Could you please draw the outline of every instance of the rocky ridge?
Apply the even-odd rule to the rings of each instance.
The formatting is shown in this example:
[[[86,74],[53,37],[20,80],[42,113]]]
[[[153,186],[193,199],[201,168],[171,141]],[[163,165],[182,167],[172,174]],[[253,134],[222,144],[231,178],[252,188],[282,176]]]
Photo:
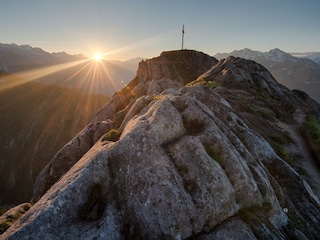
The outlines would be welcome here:
[[[246,48],[241,50],[236,50],[230,53],[219,53],[214,56],[219,59],[224,58],[231,56],[239,57],[255,61],[261,64],[266,67],[279,82],[284,85],[290,89],[298,89],[303,91],[307,93],[319,103],[320,102],[319,91],[319,86],[320,66],[317,62],[307,58],[307,54],[305,57],[295,57],[290,54],[280,50],[281,49],[273,49],[268,52],[264,52],[254,51]]]
[[[6,239],[59,239],[63,238],[96,239],[145,239],[213,239],[230,238],[253,239],[269,238],[273,239],[304,238],[316,239],[320,230],[319,194],[314,187],[320,179],[307,179],[302,176],[301,162],[314,160],[290,151],[290,146],[297,144],[284,129],[283,125],[297,127],[300,123],[296,117],[296,112],[302,116],[311,115],[320,119],[320,106],[301,91],[293,92],[278,83],[264,67],[252,61],[231,57],[219,61],[203,53],[188,50],[163,52],[159,57],[141,62],[135,78],[128,86],[116,94],[97,114],[95,120],[59,151],[38,177],[34,188],[33,205],[28,212],[2,235]]]

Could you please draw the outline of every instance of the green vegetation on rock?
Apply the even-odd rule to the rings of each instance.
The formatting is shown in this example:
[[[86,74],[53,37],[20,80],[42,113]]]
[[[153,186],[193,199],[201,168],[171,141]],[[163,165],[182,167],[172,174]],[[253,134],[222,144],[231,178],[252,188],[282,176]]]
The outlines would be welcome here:
[[[119,140],[121,133],[119,130],[120,129],[113,129],[109,130],[102,138],[102,141],[111,141],[115,142]]]
[[[222,153],[218,150],[213,147],[215,146],[210,145],[206,145],[205,148],[206,151],[210,157],[218,163],[221,164],[222,162]]]
[[[303,124],[301,128],[302,131],[307,139],[308,142],[311,149],[312,149],[313,155],[319,166],[320,164],[320,157],[319,159],[320,153],[320,123],[318,119],[314,116],[312,115],[310,115],[306,117],[306,121]]]
[[[22,204],[14,208],[13,208],[7,212],[8,208],[1,208],[1,211],[6,211],[0,215],[2,215],[6,212],[5,216],[1,218],[0,225],[0,235],[4,233],[10,226],[20,218],[29,210],[31,206],[29,203],[24,203],[26,204]]]
[[[220,86],[217,82],[211,81],[207,81],[202,78],[200,78],[196,80],[187,84],[187,86],[197,86],[201,85],[214,89]]]
[[[291,155],[286,149],[285,146],[289,144],[294,144],[294,142],[290,136],[288,132],[285,131],[281,133],[283,134],[274,134],[270,137],[272,146],[273,146],[275,151],[276,151],[279,156],[292,166],[295,166],[294,158]]]

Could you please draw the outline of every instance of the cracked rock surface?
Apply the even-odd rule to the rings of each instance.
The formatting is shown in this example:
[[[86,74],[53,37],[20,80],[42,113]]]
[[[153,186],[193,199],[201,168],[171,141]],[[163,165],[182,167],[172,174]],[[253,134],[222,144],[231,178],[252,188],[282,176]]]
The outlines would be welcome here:
[[[281,116],[269,105],[276,100],[287,110],[289,102],[299,108],[319,110],[319,106],[311,100],[303,101],[277,82],[266,69],[254,62],[230,57],[219,62],[204,54],[192,51],[166,52],[158,58],[141,63],[137,76],[128,87],[115,95],[105,107],[99,111],[94,124],[89,126],[64,147],[38,177],[33,200],[34,204],[26,214],[3,234],[5,239],[186,239],[217,239],[226,238],[259,239],[264,238],[279,239],[304,237],[315,238],[320,231],[319,199],[301,175],[277,153],[268,139],[268,133],[280,131],[274,121],[290,122],[290,114],[284,111]],[[119,140],[111,141],[102,136],[112,129],[118,129]],[[245,111],[249,104],[269,114],[270,119],[264,119],[254,111]],[[252,93],[259,92],[265,94],[265,102]],[[184,79],[186,71],[192,72],[191,79]],[[218,83],[219,87],[210,87],[212,82]]]

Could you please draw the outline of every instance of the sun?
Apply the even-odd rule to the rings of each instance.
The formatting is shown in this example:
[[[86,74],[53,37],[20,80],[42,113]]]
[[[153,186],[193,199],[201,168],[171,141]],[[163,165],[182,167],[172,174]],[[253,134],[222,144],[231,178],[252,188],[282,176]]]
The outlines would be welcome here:
[[[93,57],[94,60],[97,61],[101,61],[102,59],[102,54],[100,53],[95,53]]]

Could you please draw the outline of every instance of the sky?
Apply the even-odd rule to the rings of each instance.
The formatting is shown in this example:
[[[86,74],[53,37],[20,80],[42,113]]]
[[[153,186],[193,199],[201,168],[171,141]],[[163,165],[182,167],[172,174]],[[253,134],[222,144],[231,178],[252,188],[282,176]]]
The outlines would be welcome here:
[[[103,53],[106,59],[116,59],[123,60],[138,57],[150,58],[159,56],[162,51],[181,49],[182,41],[182,25],[185,24],[184,48],[198,50],[211,55],[245,48],[265,52],[275,48],[288,52],[301,52],[320,51],[320,0],[161,0],[27,0],[0,0],[0,43],[28,44],[34,47],[39,47],[48,52],[59,52],[64,51],[70,54],[83,54],[89,57],[98,52]]]

